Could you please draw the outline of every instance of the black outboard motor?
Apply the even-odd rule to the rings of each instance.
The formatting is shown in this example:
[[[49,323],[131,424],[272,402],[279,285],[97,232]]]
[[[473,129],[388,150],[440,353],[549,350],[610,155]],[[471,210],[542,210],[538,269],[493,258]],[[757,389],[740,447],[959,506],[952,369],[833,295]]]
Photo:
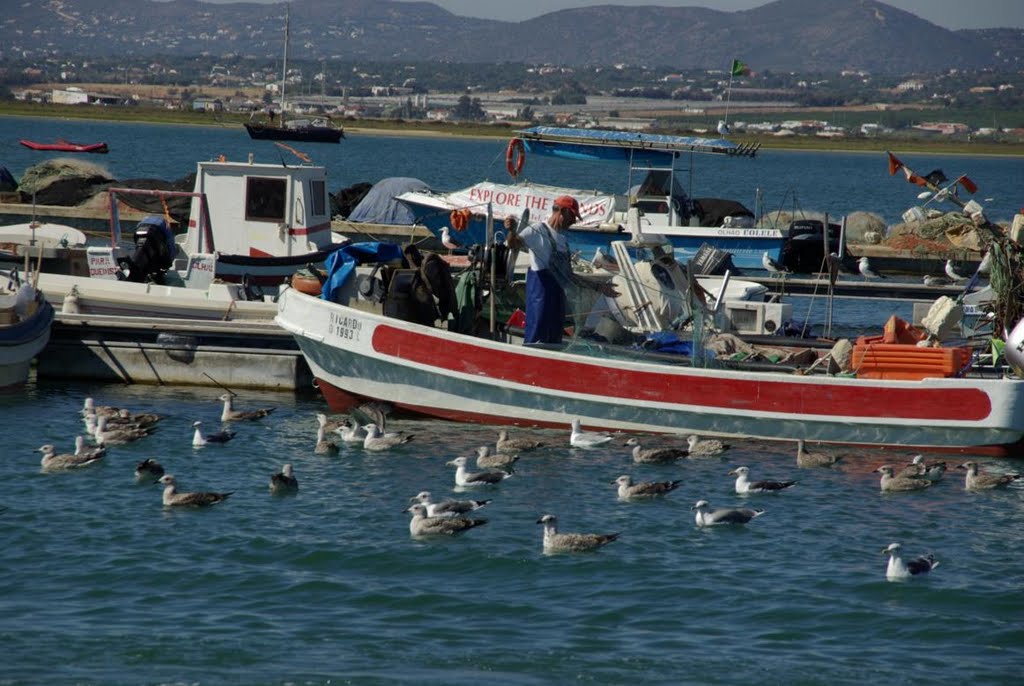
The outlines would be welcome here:
[[[126,280],[140,283],[149,282],[164,284],[164,274],[172,265],[177,248],[174,241],[174,235],[163,216],[150,215],[140,221],[136,228],[134,236],[135,251],[131,258],[122,258],[118,260]]]

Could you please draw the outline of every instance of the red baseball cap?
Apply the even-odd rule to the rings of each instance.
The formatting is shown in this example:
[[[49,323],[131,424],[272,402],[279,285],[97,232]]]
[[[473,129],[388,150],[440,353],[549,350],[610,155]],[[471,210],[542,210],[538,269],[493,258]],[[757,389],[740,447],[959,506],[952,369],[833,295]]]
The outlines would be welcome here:
[[[567,209],[572,212],[575,221],[579,221],[581,217],[579,209],[579,204],[575,198],[567,195],[563,195],[555,199],[552,206],[556,209]]]

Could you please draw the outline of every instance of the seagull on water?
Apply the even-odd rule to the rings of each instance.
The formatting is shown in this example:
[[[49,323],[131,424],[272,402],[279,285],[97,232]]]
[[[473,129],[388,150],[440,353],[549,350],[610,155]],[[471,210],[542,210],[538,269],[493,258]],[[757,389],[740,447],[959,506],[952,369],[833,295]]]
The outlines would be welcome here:
[[[43,454],[40,462],[41,466],[44,471],[54,471],[79,468],[90,465],[100,460],[103,456],[102,454],[97,456],[90,455],[58,454],[55,453],[55,447],[51,444],[46,444],[35,450]]]
[[[633,445],[632,452],[633,461],[637,463],[645,463],[662,464],[686,457],[690,454],[687,450],[675,448],[642,448],[637,438],[631,437],[626,441],[626,445]]]
[[[499,431],[498,438],[496,442],[496,448],[499,453],[515,453],[537,449],[545,444],[541,441],[529,438],[510,438],[507,430],[503,429]]]
[[[543,525],[543,553],[584,552],[592,551],[614,541],[619,537],[621,533],[605,534],[583,533],[559,533],[557,529],[557,518],[550,514],[545,514],[536,522]]]
[[[319,426],[323,426],[326,432],[332,433],[341,431],[345,426],[347,420],[335,420],[329,419],[327,415],[323,412],[319,412],[315,415]]]
[[[979,468],[977,462],[969,461],[958,466],[957,468],[966,470],[965,485],[965,490],[986,490],[1005,486],[1021,477],[1017,473],[998,474],[991,474],[979,473]]]
[[[428,517],[452,517],[465,514],[481,508],[493,501],[489,500],[453,500],[447,499],[441,502],[433,502],[430,491],[422,491],[410,499],[410,503],[418,503],[424,506]]]
[[[204,434],[201,428],[203,422],[199,421],[193,422],[194,432],[192,442],[192,447],[202,447],[208,444],[222,444],[231,440],[237,433],[230,430],[223,430],[209,434]]]
[[[104,446],[86,446],[84,436],[78,435],[75,440],[75,455],[83,457],[103,457],[106,453],[108,449]]]
[[[225,393],[218,397],[223,403],[223,408],[221,418],[221,422],[248,420],[256,420],[264,418],[273,412],[275,407],[244,411],[233,409],[233,395],[230,393]]]
[[[411,506],[405,510],[413,514],[409,524],[409,529],[411,537],[448,536],[454,536],[487,523],[488,519],[476,519],[458,516],[432,517],[427,515],[427,507],[418,503]]]
[[[471,472],[466,469],[466,465],[468,461],[468,457],[460,456],[446,463],[448,466],[456,466],[455,482],[457,486],[477,486],[498,484],[505,479],[511,477],[512,473],[502,470],[486,470],[475,472]]]
[[[83,416],[91,414],[94,414],[98,416],[112,416],[117,415],[121,409],[113,406],[107,406],[95,405],[93,397],[85,397],[83,404],[83,408],[79,411]]]
[[[682,480],[651,482],[633,482],[630,475],[622,475],[610,483],[618,485],[617,492],[618,498],[622,500],[630,500],[640,498],[648,498],[664,495],[678,488]]]
[[[116,428],[108,429],[107,424],[109,418],[101,416],[97,420],[94,436],[95,440],[101,445],[110,444],[125,444],[145,437],[151,434],[153,430],[152,428]]]
[[[320,425],[317,430],[317,440],[314,451],[317,454],[325,454],[334,455],[339,452],[339,448],[335,442],[326,440],[326,428],[324,425]]]
[[[798,439],[797,444],[797,466],[801,468],[828,467],[835,465],[841,458],[841,456],[826,453],[814,452],[807,452],[805,449],[805,443],[803,439]]]
[[[880,481],[880,487],[883,492],[902,492],[920,490],[930,487],[934,481],[922,478],[915,478],[895,476],[893,467],[889,465],[884,465],[873,471],[882,474]]]
[[[762,256],[762,266],[770,275],[783,275],[791,273],[789,269],[771,257],[767,251],[765,251]]]
[[[905,580],[917,575],[926,574],[939,565],[939,562],[935,560],[933,555],[922,556],[905,563],[899,555],[900,544],[894,542],[882,550],[882,554],[889,554],[889,559],[886,571],[886,578],[890,581]]]
[[[728,524],[744,524],[763,514],[765,510],[746,508],[735,508],[721,507],[712,509],[708,501],[699,499],[691,509],[696,511],[695,519],[696,525],[701,527]]]
[[[796,484],[796,481],[773,481],[769,480],[749,481],[749,468],[745,466],[740,466],[730,471],[728,474],[736,476],[735,487],[735,493],[740,494],[777,492],[791,487]]]
[[[375,423],[371,423],[364,426],[366,436],[363,442],[364,449],[372,451],[382,451],[387,450],[395,446],[404,444],[413,440],[414,436],[396,432],[390,432],[384,433]]]
[[[450,251],[455,250],[462,247],[462,244],[452,238],[449,227],[443,226],[441,230],[441,244]]]
[[[477,453],[476,464],[478,468],[490,468],[511,469],[516,461],[519,459],[518,455],[507,453],[490,453],[490,447],[485,445],[477,448]]]
[[[161,464],[152,458],[137,462],[134,472],[135,479],[140,482],[155,482],[166,473]]]
[[[691,435],[687,437],[689,457],[693,458],[710,457],[720,455],[731,446],[717,439],[701,439],[696,435]]]
[[[367,435],[365,428],[361,426],[352,418],[346,418],[335,431],[341,438],[344,443],[364,443]]]
[[[859,258],[858,265],[859,273],[866,279],[886,278],[882,274],[873,269],[867,256],[863,256]]]
[[[924,455],[915,455],[910,464],[903,468],[896,476],[902,478],[924,478],[933,481],[939,481],[945,473],[947,466],[945,462],[938,462],[930,464],[924,463]]]
[[[293,475],[293,467],[289,462],[282,466],[281,471],[272,475],[270,479],[269,487],[272,494],[277,495],[282,495],[297,492],[299,487],[297,478]]]
[[[214,505],[227,499],[233,493],[229,492],[190,492],[178,493],[176,487],[176,478],[172,475],[166,474],[159,479],[159,483],[164,484],[162,499],[164,506],[191,506],[198,507]]]
[[[967,280],[969,277],[958,272],[955,267],[952,259],[947,259],[944,269],[946,276],[950,278],[953,282],[961,283]]]
[[[576,418],[572,420],[572,426],[570,438],[570,445],[577,448],[590,449],[600,447],[612,440],[611,436],[605,433],[584,431],[581,428],[581,424],[580,419]]]

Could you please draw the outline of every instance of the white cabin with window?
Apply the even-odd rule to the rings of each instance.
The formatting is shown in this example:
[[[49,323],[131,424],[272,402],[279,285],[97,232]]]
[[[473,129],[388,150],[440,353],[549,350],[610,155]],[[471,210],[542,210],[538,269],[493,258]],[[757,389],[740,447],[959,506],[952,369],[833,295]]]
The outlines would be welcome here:
[[[211,161],[198,164],[187,234],[182,248],[186,255],[209,253],[253,257],[287,257],[317,252],[332,245],[331,222],[325,167],[319,166],[288,166],[272,164]]]

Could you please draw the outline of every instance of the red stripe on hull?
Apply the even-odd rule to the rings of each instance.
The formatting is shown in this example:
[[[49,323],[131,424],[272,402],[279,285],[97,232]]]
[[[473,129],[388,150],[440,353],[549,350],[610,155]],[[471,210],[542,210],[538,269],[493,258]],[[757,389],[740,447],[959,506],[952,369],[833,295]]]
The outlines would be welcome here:
[[[486,378],[499,382],[509,382],[564,392],[581,392],[581,382],[587,383],[583,390],[593,393],[598,389],[603,397],[632,401],[657,402],[749,412],[836,417],[978,421],[988,417],[992,408],[987,394],[977,389],[899,389],[880,386],[834,385],[774,381],[769,378],[762,379],[704,378],[699,375],[672,377],[667,384],[665,374],[603,366],[597,360],[592,364],[541,358],[513,351],[505,352],[451,340],[444,340],[444,355],[438,355],[438,338],[382,324],[375,327],[372,343],[375,352],[442,370],[479,376],[484,369]]]

